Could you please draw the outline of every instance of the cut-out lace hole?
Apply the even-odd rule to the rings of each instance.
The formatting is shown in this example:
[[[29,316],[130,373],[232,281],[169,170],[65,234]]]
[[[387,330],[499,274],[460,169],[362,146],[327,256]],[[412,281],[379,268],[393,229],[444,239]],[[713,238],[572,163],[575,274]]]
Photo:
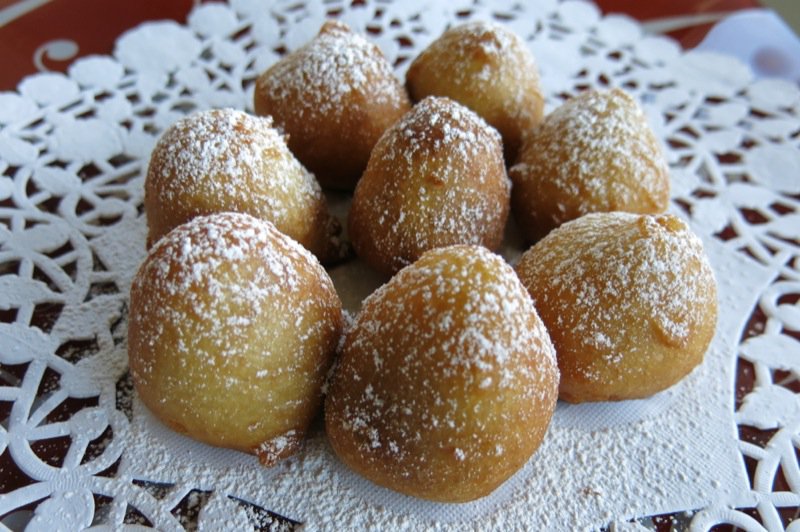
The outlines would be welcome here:
[[[96,165],[94,163],[90,163],[80,168],[78,175],[81,179],[85,181],[102,174],[102,170]]]
[[[113,503],[113,498],[99,494],[93,493],[94,505],[95,510],[92,522],[92,526],[107,525],[112,525],[109,521],[111,511]]]
[[[0,470],[3,474],[0,474],[0,494],[6,494],[18,489],[35,483],[35,481],[24,472],[12,459],[10,451],[7,448],[0,456]],[[29,507],[35,509],[35,505]],[[1,520],[4,516],[0,516]]]
[[[71,441],[70,436],[63,436],[61,437],[51,438],[29,442],[31,449],[36,456],[43,462],[53,467],[58,468],[62,466]]]
[[[116,478],[117,474],[121,461],[121,457],[119,459],[106,469],[97,473],[96,475],[101,477],[112,478]]]
[[[5,310],[0,309],[0,322],[7,323],[15,323],[17,318],[18,309],[13,308]]]
[[[735,409],[739,409],[743,403],[745,397],[753,391],[755,383],[755,371],[752,363],[740,357],[737,362],[738,366],[737,371],[737,377],[735,387]]]
[[[99,404],[98,397],[80,398],[69,397],[59,404],[51,413],[47,415],[46,420],[49,423],[54,423],[68,420],[76,413],[85,408],[95,407]]]
[[[743,217],[749,224],[754,225],[759,225],[764,224],[769,222],[770,220],[757,210],[753,209],[745,208],[740,208],[739,210]]]
[[[106,295],[118,294],[120,291],[116,284],[111,281],[92,283],[85,299],[85,301],[90,301],[90,300],[99,296]]]
[[[59,287],[48,274],[48,273],[41,268],[37,265],[35,265],[31,277],[34,281],[38,281],[43,284],[51,291],[55,293],[59,293],[62,291]],[[74,282],[75,279],[74,274],[78,273],[73,267],[71,277]],[[74,264],[74,260],[72,262],[68,264]]]
[[[212,493],[211,491],[192,490],[173,508],[171,512],[179,521],[184,528],[188,530],[195,529],[199,514],[202,508],[208,501]]]
[[[9,425],[9,416],[14,403],[11,401],[0,401],[0,426],[8,431]],[[4,380],[0,380],[1,384]]]
[[[18,274],[21,263],[19,260],[8,260],[0,264],[0,275],[14,275]]]
[[[135,393],[132,379],[129,372],[125,372],[125,374],[119,379],[115,385],[115,399],[116,409],[124,414],[130,422],[133,417],[132,411],[133,397]]]
[[[87,463],[101,456],[113,439],[114,435],[113,430],[109,425],[99,437],[91,441],[88,445],[81,460],[81,464]]]
[[[30,322],[31,326],[37,327],[46,333],[50,332],[60,316],[64,306],[62,303],[54,303],[46,302],[37,304],[34,309]]]
[[[52,393],[60,388],[61,374],[49,367],[47,367],[44,372],[40,380],[38,389],[36,394],[37,398],[44,399]]]
[[[99,346],[95,338],[88,340],[70,340],[63,343],[56,351],[57,355],[74,364],[80,360],[95,355],[99,350]]]
[[[727,224],[722,230],[714,234],[715,237],[724,242],[737,238],[739,235],[731,224]]]
[[[124,524],[137,525],[148,527],[153,527],[153,523],[143,514],[139,510],[129,504],[126,509],[125,516],[123,522]]]

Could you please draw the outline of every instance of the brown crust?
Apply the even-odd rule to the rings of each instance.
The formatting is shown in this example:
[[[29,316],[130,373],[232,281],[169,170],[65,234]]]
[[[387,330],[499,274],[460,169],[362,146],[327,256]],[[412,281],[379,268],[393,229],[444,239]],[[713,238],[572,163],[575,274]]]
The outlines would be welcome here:
[[[701,362],[715,331],[717,314],[716,283],[700,241],[679,218],[671,215],[650,216],[616,212],[591,214],[565,224],[552,232],[523,255],[516,268],[521,280],[530,293],[555,345],[561,372],[560,398],[569,402],[608,401],[643,398],[672,386]]]
[[[429,249],[454,244],[479,244],[494,250],[500,245],[509,210],[510,182],[505,172],[499,135],[472,111],[447,98],[430,97],[421,102],[383,135],[373,151],[366,169],[356,188],[349,216],[349,234],[357,254],[379,271],[390,274],[413,262]]]
[[[470,108],[501,133],[504,143],[506,159],[509,163],[515,161],[525,135],[542,120],[544,99],[540,88],[538,71],[533,56],[524,42],[512,32],[500,25],[484,22],[473,22],[449,29],[423,51],[411,64],[406,75],[406,86],[413,100],[418,101],[429,95],[447,96]]]
[[[252,116],[234,109],[219,109],[194,113],[175,123],[164,132],[153,150],[146,177],[144,205],[148,223],[148,247],[179,225],[199,216],[220,212],[243,212],[274,223],[279,230],[298,241],[325,263],[335,262],[346,254],[347,249],[340,239],[341,228],[339,222],[329,214],[326,201],[316,180],[291,154],[281,134],[273,128],[271,119]]]
[[[587,91],[569,100],[545,118],[526,140],[518,161],[509,171],[514,187],[512,197],[512,208],[516,219],[529,240],[534,242],[562,223],[592,212],[622,211],[645,214],[657,214],[665,211],[669,201],[669,173],[659,142],[637,102],[620,88],[606,91]]]
[[[256,82],[254,105],[257,115],[271,115],[288,136],[289,147],[302,163],[314,173],[323,187],[352,190],[365,167],[371,150],[382,133],[411,107],[408,97],[379,48],[351,31],[347,25],[329,20],[322,28],[317,37],[301,48],[283,58],[260,75]]]
[[[326,397],[326,429],[333,449],[345,464],[374,482],[409,495],[445,502],[463,502],[487,495],[521,467],[542,442],[555,406],[558,374],[551,342],[523,286],[503,259],[478,246],[453,246],[429,251],[367,299],[352,328],[346,333],[341,356]]]
[[[297,440],[305,431],[321,405],[321,388],[341,334],[343,322],[341,303],[326,272],[309,252],[266,222],[244,214],[224,213],[198,218],[178,227],[156,243],[134,278],[131,289],[128,352],[132,380],[143,403],[166,425],[201,442],[259,455],[264,462],[273,462],[298,448]]]

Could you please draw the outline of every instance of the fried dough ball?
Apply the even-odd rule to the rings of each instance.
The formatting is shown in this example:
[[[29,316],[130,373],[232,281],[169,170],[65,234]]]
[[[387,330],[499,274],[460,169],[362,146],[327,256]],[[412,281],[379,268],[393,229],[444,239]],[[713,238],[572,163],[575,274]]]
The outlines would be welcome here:
[[[293,240],[279,232],[271,223],[240,213],[221,213],[197,218],[177,228],[157,242],[138,271],[132,284],[128,335],[130,372],[140,399],[163,423],[180,433],[209,444],[256,454],[262,463],[269,466],[296,451],[321,403],[321,388],[340,337],[343,319],[341,304],[330,279],[315,257]]]
[[[314,173],[323,187],[352,190],[364,169],[371,151],[381,134],[410,108],[408,96],[379,48],[351,30],[345,23],[329,20],[322,27],[317,37],[299,49],[283,58],[261,74],[257,80],[254,96],[255,112],[260,115],[271,115],[288,136],[289,147],[302,163]]]
[[[525,134],[542,120],[544,99],[540,86],[537,66],[530,50],[517,35],[500,25],[487,22],[471,22],[447,30],[413,61],[406,74],[406,86],[413,100],[417,101],[429,95],[447,96],[472,109],[501,133],[504,142],[506,159],[511,163],[515,160]]]
[[[616,212],[591,214],[567,223],[555,230],[525,253],[516,267],[520,278],[529,291],[554,343],[561,372],[560,398],[573,403],[644,398],[674,385],[701,362],[715,331],[717,313],[716,282],[701,242],[679,218],[669,214],[653,216]]]
[[[510,169],[509,174],[513,182],[512,207],[516,219],[529,240],[536,241],[560,224],[592,212],[622,211],[645,214],[657,214],[665,211],[669,201],[669,173],[659,142],[649,125],[643,111],[634,99],[621,89],[587,91],[569,100],[554,111],[527,138],[517,164]]]
[[[554,411],[559,377],[552,344],[523,286],[503,259],[482,247],[461,245],[431,250],[367,298],[351,329],[346,333],[339,364],[335,370],[326,398],[325,413],[326,429],[334,451],[345,464],[371,481],[402,493],[435,501],[466,502],[489,494],[520,468],[540,445]]]
[[[271,119],[252,116],[234,109],[220,109],[194,113],[176,122],[163,133],[152,153],[145,182],[144,205],[149,229],[148,244],[152,245],[173,228],[197,216],[226,211],[243,212],[272,222],[278,229],[299,242],[324,262],[335,261],[344,255],[344,247],[338,237],[341,228],[337,220],[329,215],[325,199],[316,180],[294,157],[288,149],[282,136],[273,128]]]
[[[510,182],[506,174],[499,135],[472,111],[447,98],[429,97],[422,101],[382,136],[372,153],[366,170],[356,188],[349,216],[349,234],[357,254],[378,271],[392,273],[413,262],[429,249],[456,244],[480,244],[494,250],[500,245],[509,210]]]

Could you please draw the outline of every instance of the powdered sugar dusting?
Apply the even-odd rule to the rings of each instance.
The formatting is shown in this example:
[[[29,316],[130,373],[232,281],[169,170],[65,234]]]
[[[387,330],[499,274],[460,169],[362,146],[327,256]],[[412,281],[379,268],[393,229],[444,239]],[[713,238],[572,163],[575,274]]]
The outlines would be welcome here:
[[[218,427],[228,427],[229,419],[219,419],[217,410],[234,417],[252,418],[235,428],[255,443],[249,448],[231,435],[231,447],[256,451],[265,462],[295,448],[285,426],[285,441],[275,438],[274,425],[298,423],[297,440],[320,398],[319,392],[340,332],[341,320],[338,300],[329,277],[314,256],[296,242],[280,233],[273,225],[245,214],[224,213],[196,218],[172,231],[155,245],[134,279],[131,292],[131,374],[143,398],[152,406],[153,397],[141,390],[158,390],[158,400],[167,412],[179,411],[178,425],[209,428],[211,441],[225,445],[229,436]],[[296,397],[288,398],[288,392],[273,396],[272,388],[289,377],[296,386]],[[228,395],[246,400],[244,404],[223,398]],[[264,436],[271,441],[262,445]]]
[[[263,465],[270,466],[276,464],[279,460],[296,452],[302,444],[302,435],[299,431],[292,429],[260,444],[256,449],[256,454]]]
[[[554,407],[558,375],[553,347],[525,289],[502,258],[479,246],[455,246],[431,250],[413,265],[403,269],[385,285],[368,297],[346,338],[342,358],[329,396],[328,421],[360,443],[358,451],[369,467],[387,468],[400,477],[435,480],[437,473],[425,464],[432,458],[423,450],[425,441],[436,441],[442,450],[449,449],[454,461],[465,463],[464,475],[481,478],[481,461],[491,457],[497,467],[507,468],[507,450],[513,448],[518,458],[522,442],[542,437],[544,426],[530,433],[508,429],[497,435],[491,431],[513,419],[528,428],[533,418]],[[525,404],[524,408],[509,407],[509,395]],[[401,392],[392,387],[402,381]]]
[[[436,65],[446,67],[441,61],[446,53],[448,62],[461,67],[448,72],[447,82],[460,87],[468,86],[472,90],[477,90],[476,99],[483,98],[490,99],[498,88],[493,82],[511,82],[504,89],[512,91],[506,104],[509,112],[518,116],[533,113],[535,110],[521,104],[525,101],[526,92],[538,87],[539,79],[538,70],[533,56],[521,38],[500,24],[489,21],[473,21],[452,28],[443,34],[434,45],[423,51],[414,62],[430,61],[435,56]],[[476,72],[470,62],[478,58],[480,69]],[[475,82],[479,79],[483,84]]]
[[[569,301],[569,312],[552,311],[557,327],[587,352],[597,353],[596,364],[618,368],[617,378],[622,378],[623,372],[634,370],[621,363],[628,356],[626,345],[633,331],[647,328],[637,321],[645,320],[653,325],[659,342],[679,348],[686,347],[690,333],[705,321],[706,303],[715,303],[714,277],[700,241],[681,220],[671,215],[651,216],[617,212],[588,215],[556,229],[524,255],[518,266],[521,278],[526,282],[538,308],[559,309]],[[595,371],[593,362],[582,369],[585,378],[601,385],[608,376]],[[644,343],[637,347],[636,357],[650,357],[650,347]]]
[[[254,105],[256,113],[273,116],[277,124],[287,133],[290,149],[314,173],[324,187],[352,190],[367,165],[371,151],[381,134],[401,117],[410,107],[408,96],[380,49],[339,21],[326,21],[318,35],[305,45],[286,56],[262,73],[255,82]]]
[[[542,233],[566,221],[591,212],[621,211],[647,213],[663,212],[667,206],[669,195],[668,169],[657,138],[649,127],[642,109],[631,96],[618,88],[606,91],[595,90],[582,93],[566,102],[551,113],[525,142],[518,164],[511,168],[510,174],[515,183],[514,209],[526,214],[528,223],[542,227],[525,229]]]
[[[510,155],[515,156],[524,135],[542,118],[543,99],[539,86],[539,75],[535,60],[528,47],[520,37],[500,24],[488,21],[474,21],[451,28],[429,46],[414,60],[407,74],[407,83],[412,94],[416,98],[432,95],[448,96],[474,110],[501,133],[506,143],[511,145]]]
[[[258,91],[271,95],[270,100],[290,102],[296,107],[291,111],[298,113],[301,121],[305,113],[330,115],[335,121],[335,115],[341,110],[344,99],[353,93],[369,95],[379,105],[397,108],[405,104],[402,90],[389,64],[376,46],[363,37],[353,32],[343,22],[327,21],[317,37],[285,59],[278,62],[259,78]],[[294,58],[303,58],[299,62]]]
[[[379,342],[381,339],[357,334],[360,328],[374,333],[389,325],[405,327],[409,338],[418,339],[427,335],[442,335],[445,343],[440,346],[450,353],[450,360],[453,365],[474,368],[512,365],[512,354],[534,346],[542,351],[552,363],[556,360],[544,326],[525,327],[527,315],[535,312],[529,297],[508,264],[485,248],[476,246],[452,246],[429,251],[425,263],[405,268],[365,300],[362,308],[349,332],[355,347],[362,342]],[[390,324],[370,320],[376,315],[375,306],[386,303],[392,305],[395,322]],[[416,304],[418,297],[430,305],[422,308],[423,316],[412,312],[410,305]],[[457,324],[462,318],[470,327],[460,331]],[[456,254],[460,262],[445,260],[448,253]],[[502,379],[499,384],[504,387],[512,386],[514,382]],[[376,369],[381,370],[379,356],[375,361]],[[391,352],[395,346],[383,346]],[[407,353],[409,360],[414,357],[412,353]],[[491,329],[500,326],[500,332]],[[432,302],[444,302],[437,306]],[[503,343],[510,338],[511,344]]]
[[[418,104],[396,124],[385,132],[374,149],[365,173],[356,189],[350,219],[350,232],[359,255],[373,247],[393,271],[411,263],[425,251],[435,247],[454,244],[480,244],[494,249],[499,245],[508,212],[510,181],[505,173],[499,134],[473,112],[448,98],[428,97]]]
[[[299,289],[299,276],[292,261],[301,260],[308,262],[315,262],[307,252],[293,241],[282,236],[273,225],[253,223],[250,216],[229,213],[210,217],[199,217],[179,228],[167,240],[157,242],[133,286],[138,286],[144,275],[149,277],[149,271],[157,271],[160,275],[151,277],[156,283],[155,290],[174,295],[201,288],[212,296],[221,295],[222,290],[231,290],[235,297],[248,306],[257,306],[264,295],[275,295],[285,288],[291,292]],[[239,285],[213,275],[223,267],[236,268],[236,264],[251,260],[254,255],[263,261],[264,268],[258,271],[252,285]],[[279,251],[273,248],[273,242],[279,243]]]
[[[325,210],[325,201],[314,177],[294,158],[281,135],[274,129],[270,118],[257,117],[232,109],[220,109],[195,113],[178,121],[164,132],[153,152],[147,175],[145,204],[150,230],[150,241],[154,242],[173,227],[190,219],[196,215],[227,211],[244,212],[272,222],[281,230],[306,245],[314,244],[313,233],[324,229],[311,227]]]

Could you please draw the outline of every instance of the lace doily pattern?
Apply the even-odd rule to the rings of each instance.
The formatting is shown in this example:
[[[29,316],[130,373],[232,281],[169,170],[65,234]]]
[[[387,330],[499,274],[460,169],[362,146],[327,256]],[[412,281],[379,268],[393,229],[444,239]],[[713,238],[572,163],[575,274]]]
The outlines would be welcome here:
[[[731,363],[738,365],[731,415],[739,427],[740,448],[752,489],[710,501],[707,507],[649,519],[659,527],[671,521],[702,531],[724,523],[749,530],[794,530],[800,496],[800,178],[800,90],[789,82],[752,80],[748,69],[727,57],[683,52],[668,39],[644,35],[637,23],[623,17],[601,17],[593,5],[577,1],[485,2],[458,0],[444,2],[334,1],[330,2],[233,0],[195,7],[185,27],[172,22],[147,23],[119,37],[113,56],[95,56],[76,61],[65,75],[44,72],[21,81],[17,92],[0,94],[0,418],[0,517],[8,528],[47,529],[118,528],[128,524],[160,528],[259,529],[291,528],[293,522],[225,491],[184,481],[160,482],[131,475],[123,465],[134,412],[126,351],[126,311],[131,278],[143,257],[142,186],[147,160],[160,130],[194,109],[228,106],[250,110],[254,78],[279,57],[311,39],[325,18],[340,18],[378,43],[401,77],[411,59],[450,24],[478,18],[500,21],[529,41],[540,64],[550,109],[573,93],[591,87],[620,86],[640,98],[666,146],[673,179],[673,209],[691,221],[696,232],[773,271],[773,281],[761,295]]]

